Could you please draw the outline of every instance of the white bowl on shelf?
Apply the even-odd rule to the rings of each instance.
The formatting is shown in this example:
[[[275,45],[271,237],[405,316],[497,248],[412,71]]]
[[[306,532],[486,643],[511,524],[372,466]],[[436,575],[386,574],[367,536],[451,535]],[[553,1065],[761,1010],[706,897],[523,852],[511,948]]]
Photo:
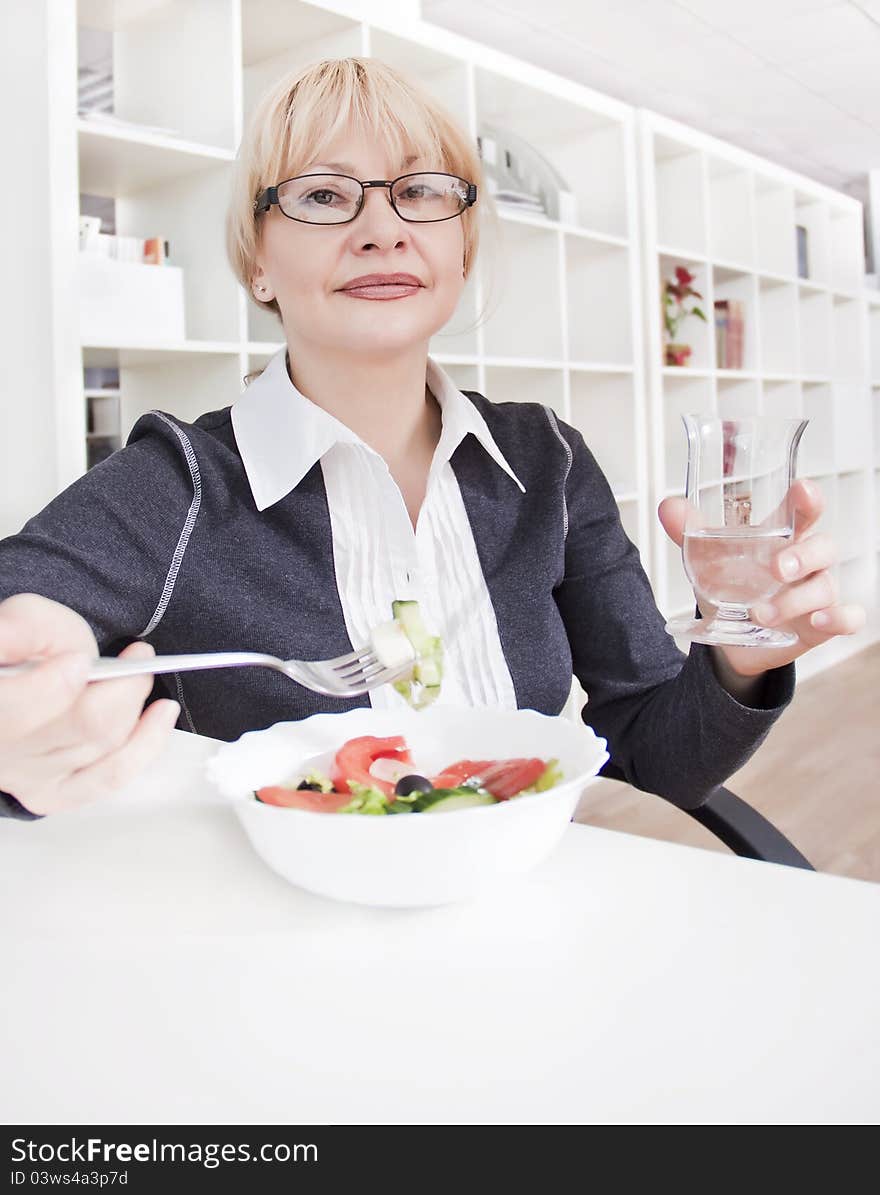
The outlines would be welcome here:
[[[503,877],[525,873],[543,861],[562,838],[585,788],[607,760],[606,742],[587,727],[532,711],[436,706],[423,711],[359,709],[340,714],[319,714],[298,722],[282,722],[223,745],[206,763],[207,776],[218,792],[230,801],[255,849],[270,867],[290,882],[316,894],[364,905],[399,907],[435,906],[473,897]],[[411,749],[415,773],[433,775],[459,759],[496,759],[534,756],[558,759],[564,781],[552,789],[487,806],[431,815],[371,816],[318,813],[257,802],[253,791],[264,786],[282,783],[301,773],[305,764],[327,771],[335,752],[349,739],[364,735],[402,735]]]

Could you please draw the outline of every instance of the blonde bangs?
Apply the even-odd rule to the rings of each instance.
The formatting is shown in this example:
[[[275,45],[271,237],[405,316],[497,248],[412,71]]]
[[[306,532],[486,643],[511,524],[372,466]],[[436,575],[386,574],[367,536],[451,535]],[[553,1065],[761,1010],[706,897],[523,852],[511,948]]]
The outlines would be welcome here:
[[[254,110],[234,165],[226,230],[227,252],[234,273],[256,306],[281,314],[276,302],[261,303],[251,291],[261,232],[253,211],[254,200],[263,189],[302,172],[310,163],[320,160],[327,145],[349,128],[382,147],[391,163],[402,165],[413,154],[426,161],[425,167],[450,172],[478,184],[478,205],[492,212],[476,146],[448,112],[417,85],[379,59],[352,57],[319,61],[282,78],[261,97]],[[476,256],[480,230],[475,206],[462,213],[464,240],[464,273],[467,278]]]

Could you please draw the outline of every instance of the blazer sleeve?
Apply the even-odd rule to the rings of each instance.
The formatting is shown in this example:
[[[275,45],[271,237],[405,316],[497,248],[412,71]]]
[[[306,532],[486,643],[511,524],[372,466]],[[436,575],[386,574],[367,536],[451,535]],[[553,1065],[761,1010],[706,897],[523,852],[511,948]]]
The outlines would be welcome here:
[[[116,654],[129,641],[146,636],[164,598],[170,571],[192,529],[198,505],[198,486],[176,425],[160,413],[151,413],[138,420],[127,445],[78,479],[25,524],[21,531],[0,541],[0,601],[19,593],[37,593],[72,608],[89,623],[102,654]],[[12,795],[0,793],[0,816],[35,818]]]
[[[561,421],[559,427],[570,450],[565,488],[566,528],[564,576],[554,593],[572,650],[574,674],[588,696],[582,719],[607,740],[609,753],[634,787],[660,795],[683,808],[694,808],[750,758],[793,697],[795,672],[794,663],[766,672],[755,705],[744,705],[727,692],[716,678],[708,645],[692,644],[686,657],[667,633],[637,550],[626,535],[610,485],[578,431]]]

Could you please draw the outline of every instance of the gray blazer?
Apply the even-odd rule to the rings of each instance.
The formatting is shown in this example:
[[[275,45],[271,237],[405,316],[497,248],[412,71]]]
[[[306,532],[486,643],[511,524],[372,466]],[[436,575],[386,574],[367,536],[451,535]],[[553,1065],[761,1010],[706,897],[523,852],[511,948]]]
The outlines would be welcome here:
[[[747,707],[728,694],[716,680],[708,647],[694,645],[685,657],[668,636],[636,549],[623,530],[611,488],[580,433],[539,403],[499,403],[468,393],[527,492],[489,462],[479,441],[468,434],[451,459],[476,542],[519,706],[558,715],[568,698],[572,672],[589,696],[582,716],[608,743],[610,753],[632,784],[691,808],[749,758],[793,696],[794,664],[766,673],[757,703]],[[157,411],[140,417],[123,449],[85,474],[14,535],[0,542],[0,600],[17,592],[37,592],[72,607],[90,623],[103,654],[115,653],[134,638],[148,639],[158,653],[242,649],[270,652],[284,658],[322,658],[351,650],[334,576],[330,520],[320,463],[289,494],[261,513],[256,510],[226,407],[187,423]],[[344,700],[322,697],[266,669],[199,671],[157,679],[151,699],[170,695],[181,702],[179,728],[227,740],[274,722],[369,705],[368,697]],[[32,817],[9,795],[0,799],[0,814]]]

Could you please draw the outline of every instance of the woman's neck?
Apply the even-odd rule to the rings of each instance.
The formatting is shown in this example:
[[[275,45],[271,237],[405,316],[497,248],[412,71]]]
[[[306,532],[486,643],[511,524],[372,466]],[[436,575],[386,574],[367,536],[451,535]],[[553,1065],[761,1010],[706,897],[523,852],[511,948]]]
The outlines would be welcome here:
[[[344,360],[315,357],[296,349],[289,350],[287,358],[288,373],[297,389],[313,402],[343,423],[386,460],[392,473],[409,461],[425,462],[426,474],[440,437],[442,422],[440,407],[426,385],[427,354],[424,348],[415,353],[398,355],[387,361]]]

